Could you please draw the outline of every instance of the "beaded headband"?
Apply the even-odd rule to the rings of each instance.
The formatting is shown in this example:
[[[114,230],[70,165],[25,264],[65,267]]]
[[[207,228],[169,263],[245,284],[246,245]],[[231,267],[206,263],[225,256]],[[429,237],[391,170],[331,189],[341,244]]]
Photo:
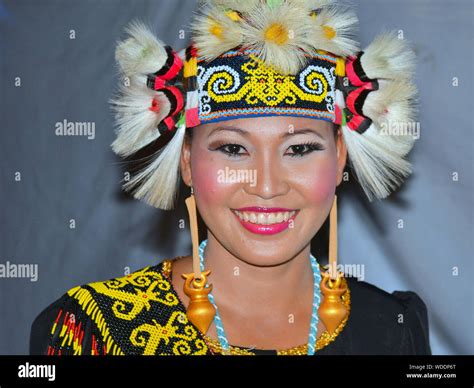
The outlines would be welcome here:
[[[230,51],[210,62],[198,65],[199,105],[199,122],[206,123],[236,118],[275,115],[300,116],[331,121],[335,120],[334,106],[335,94],[335,69],[336,57],[330,55],[316,54],[309,60],[307,65],[295,75],[283,75],[257,58],[253,52]]]
[[[357,178],[369,199],[387,197],[411,172],[410,164],[405,158],[416,140],[410,134],[392,133],[382,130],[393,124],[409,123],[414,119],[416,88],[411,80],[414,70],[414,55],[405,42],[392,33],[381,34],[362,52],[353,37],[358,20],[354,13],[330,0],[208,0],[199,2],[199,12],[192,25],[193,34],[190,45],[178,53],[162,42],[141,22],[132,22],[127,29],[128,38],[118,44],[115,56],[127,81],[111,101],[115,110],[118,129],[112,148],[120,156],[130,156],[169,132],[168,142],[154,155],[150,163],[123,186],[136,197],[158,208],[169,209],[173,208],[179,181],[179,159],[186,129],[207,123],[238,118],[282,115],[326,120],[339,125],[348,151],[349,160]]]

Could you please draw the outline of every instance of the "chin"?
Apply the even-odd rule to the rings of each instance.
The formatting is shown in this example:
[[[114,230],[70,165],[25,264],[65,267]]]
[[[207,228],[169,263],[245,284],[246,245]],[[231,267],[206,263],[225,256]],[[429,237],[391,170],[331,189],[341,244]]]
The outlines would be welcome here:
[[[235,254],[235,256],[240,258],[243,261],[251,265],[258,266],[275,266],[283,264],[298,254],[298,251],[287,251],[288,247],[288,241],[283,241],[282,244],[275,245],[273,242],[270,246],[264,243],[264,245],[252,243],[246,244],[245,248],[239,247]]]

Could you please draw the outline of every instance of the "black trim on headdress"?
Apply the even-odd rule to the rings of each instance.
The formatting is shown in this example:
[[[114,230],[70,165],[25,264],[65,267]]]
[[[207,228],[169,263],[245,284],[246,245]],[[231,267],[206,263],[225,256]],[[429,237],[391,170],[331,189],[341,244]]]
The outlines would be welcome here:
[[[164,47],[167,53],[167,58],[165,63],[162,68],[157,71],[158,72],[152,73],[156,76],[162,76],[166,74],[170,69],[174,62],[174,57],[172,48],[168,45]]]

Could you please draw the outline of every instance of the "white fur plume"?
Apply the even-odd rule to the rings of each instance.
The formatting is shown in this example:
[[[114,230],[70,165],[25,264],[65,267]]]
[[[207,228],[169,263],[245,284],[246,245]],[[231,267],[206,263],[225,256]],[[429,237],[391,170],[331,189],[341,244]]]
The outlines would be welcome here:
[[[112,145],[114,152],[121,156],[128,156],[136,152],[156,139],[160,136],[157,126],[168,114],[170,109],[169,101],[162,93],[158,93],[137,82],[133,82],[128,86],[122,85],[118,94],[109,101],[115,113],[115,117],[118,128],[116,132],[117,136]],[[154,96],[158,102],[159,111],[155,112],[148,109],[151,106]]]
[[[131,191],[135,198],[143,200],[150,205],[159,208],[166,210],[173,209],[179,185],[179,168],[181,149],[183,144],[186,127],[184,123],[179,125],[173,137],[167,145],[152,156],[153,160],[149,165],[137,174],[129,181],[123,185],[123,189],[127,191]]]
[[[160,137],[158,125],[163,119],[167,117],[171,108],[169,99],[162,93],[155,91],[147,87],[147,75],[155,72],[162,68],[168,57],[164,44],[141,22],[132,22],[126,29],[129,37],[118,44],[116,51],[116,58],[124,75],[129,78],[129,83],[120,85],[120,89],[110,101],[115,112],[116,123],[118,127],[116,131],[117,136],[112,145],[114,152],[125,157],[131,155]],[[150,205],[164,209],[172,208],[174,199],[178,185],[180,152],[184,137],[185,128],[184,119],[180,124],[169,143],[151,157],[152,161],[129,181],[123,185],[123,190],[132,191],[135,198],[142,199]]]
[[[349,9],[336,6],[328,6],[321,9],[320,13],[313,17],[311,21],[311,25],[312,29],[311,34],[314,40],[314,45],[316,49],[321,49],[343,57],[353,55],[360,50],[359,43],[355,40],[355,36],[358,26],[358,19],[355,13]]]
[[[343,136],[354,171],[363,189],[370,200],[374,197],[384,198],[397,188],[411,172],[411,164],[404,158],[412,148],[419,133],[416,129],[417,125],[415,119],[417,102],[416,97],[417,91],[415,85],[407,80],[400,79],[395,81],[379,80],[379,90],[370,92],[364,103],[363,114],[373,120],[372,124],[362,135],[344,126],[342,128]]]
[[[125,29],[129,37],[123,41],[119,43],[116,49],[115,57],[125,75],[146,74],[156,72],[165,64],[167,57],[164,43],[157,39],[150,29],[141,22],[134,21]]]
[[[417,89],[413,84],[405,80],[389,81],[379,80],[379,90],[369,93],[365,101],[363,108],[364,115],[372,119],[376,125],[381,130],[380,135],[391,149],[399,154],[404,156],[410,151],[413,146],[415,139],[412,132],[417,124],[415,121],[417,103],[416,99]]]
[[[375,197],[380,199],[386,197],[393,191],[400,186],[406,176],[411,173],[411,165],[397,150],[392,148],[386,140],[384,136],[380,136],[379,129],[373,123],[362,135],[356,132],[351,130],[346,126],[342,126],[342,132],[354,173],[370,201]]]
[[[223,53],[234,48],[242,43],[242,35],[240,26],[240,22],[232,20],[224,11],[213,5],[209,4],[202,9],[195,17],[191,26],[193,33],[193,40],[198,52],[199,57],[207,61],[211,61]]]
[[[415,66],[415,53],[409,48],[407,43],[402,39],[398,39],[397,34],[393,33],[384,33],[380,35],[364,50],[364,54],[361,57],[361,63],[362,67],[369,78],[394,79],[405,78],[409,78],[413,75]]]
[[[295,4],[288,2],[284,2],[273,8],[263,3],[251,10],[246,16],[246,22],[242,23],[242,27],[244,40],[244,46],[252,49],[256,49],[257,53],[257,57],[264,61],[266,65],[275,67],[279,71],[284,74],[296,74],[307,60],[304,52],[311,52],[313,48],[310,38],[310,31],[309,16],[307,10]]]

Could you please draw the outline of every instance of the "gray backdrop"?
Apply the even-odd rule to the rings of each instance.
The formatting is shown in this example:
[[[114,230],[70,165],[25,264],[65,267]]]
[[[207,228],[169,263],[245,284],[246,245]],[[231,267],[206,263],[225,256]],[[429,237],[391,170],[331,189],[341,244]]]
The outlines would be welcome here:
[[[160,38],[178,50],[186,46],[188,34],[180,38],[180,30],[186,31],[195,2],[170,0],[141,1],[119,0],[0,0],[1,97],[0,264],[15,263],[38,264],[38,281],[27,278],[0,278],[0,354],[27,354],[31,321],[39,312],[73,286],[123,275],[125,269],[135,270],[166,258],[190,253],[190,237],[187,229],[179,229],[178,220],[187,218],[181,192],[181,206],[174,212],[159,211],[139,202],[120,192],[120,181],[125,167],[109,148],[114,137],[111,111],[107,102],[118,81],[113,49],[125,25],[135,16],[151,23]],[[383,201],[369,203],[354,184],[346,183],[340,194],[339,229],[341,262],[365,264],[365,280],[387,290],[413,290],[423,298],[429,309],[431,346],[434,354],[473,354],[473,289],[471,284],[473,249],[473,128],[472,119],[473,1],[385,0],[353,0],[361,23],[360,39],[363,48],[383,29],[402,30],[405,38],[412,42],[419,58],[417,81],[420,92],[421,136],[410,156],[415,172],[398,193]],[[55,135],[55,124],[65,121],[94,123],[95,138]],[[327,244],[327,232],[325,228],[313,243],[313,255],[324,258]]]

